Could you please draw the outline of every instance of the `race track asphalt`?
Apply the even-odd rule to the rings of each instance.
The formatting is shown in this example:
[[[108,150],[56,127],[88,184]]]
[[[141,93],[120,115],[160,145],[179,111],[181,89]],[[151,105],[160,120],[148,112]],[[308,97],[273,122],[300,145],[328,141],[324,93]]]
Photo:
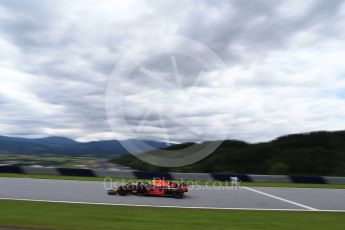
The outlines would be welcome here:
[[[90,203],[116,205],[150,206],[169,207],[200,208],[239,209],[269,210],[324,211],[345,211],[345,189],[298,188],[248,187],[235,188],[218,186],[216,187],[206,187],[204,186],[192,187],[183,199],[179,199],[159,197],[143,197],[131,195],[123,197],[117,196],[110,196],[106,194],[106,190],[102,182],[87,181],[63,180],[33,179],[24,178],[0,178],[0,199],[29,200],[34,200],[54,202],[81,203]]]

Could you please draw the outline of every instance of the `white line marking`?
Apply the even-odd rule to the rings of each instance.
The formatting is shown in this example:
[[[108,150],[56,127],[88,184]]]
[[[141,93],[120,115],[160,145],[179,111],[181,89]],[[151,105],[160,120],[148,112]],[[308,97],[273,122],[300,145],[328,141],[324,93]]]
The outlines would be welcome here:
[[[109,203],[87,202],[70,201],[54,200],[29,199],[21,198],[0,198],[0,200],[4,200],[25,201],[37,202],[58,203],[76,204],[97,205],[118,206],[140,207],[148,207],[167,208],[171,208],[192,209],[200,209],[221,210],[228,210],[259,211],[283,211],[304,212],[311,212],[309,211],[318,212],[345,212],[345,210],[321,210],[313,209],[315,210],[297,209],[278,209],[256,208],[241,208],[209,207],[199,207],[177,206],[173,206],[155,205],[151,205],[129,204],[123,204]]]
[[[313,211],[317,211],[319,210],[312,207],[305,205],[289,200],[267,193],[251,188],[247,187],[241,187],[243,188],[260,194],[263,195],[279,200],[292,204],[293,204],[300,207]]]

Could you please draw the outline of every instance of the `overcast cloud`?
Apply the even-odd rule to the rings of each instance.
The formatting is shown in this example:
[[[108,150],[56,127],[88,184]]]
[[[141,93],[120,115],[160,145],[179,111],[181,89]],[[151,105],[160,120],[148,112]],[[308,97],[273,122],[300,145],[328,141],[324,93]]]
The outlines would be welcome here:
[[[176,142],[218,139],[220,137],[254,141],[268,140],[284,134],[322,130],[340,130],[345,128],[345,5],[342,0],[294,1],[257,0],[253,1],[106,1],[86,0],[82,1],[16,0],[0,0],[0,135],[24,136],[28,137],[54,135],[70,137],[81,141],[134,138],[172,141]],[[150,48],[161,40],[176,36],[183,36],[200,42],[215,52],[227,66],[223,71],[207,71],[201,63],[179,54],[174,55],[180,78],[176,78],[176,69],[170,54],[150,57]],[[111,130],[107,120],[105,105],[106,88],[113,69],[123,56],[129,53],[135,54],[138,49],[146,52],[148,59],[135,69],[130,78],[118,78],[117,84],[126,90],[121,95],[121,104],[114,98],[114,104],[120,109],[110,119],[116,127]],[[187,44],[170,44],[177,47],[183,47]]]

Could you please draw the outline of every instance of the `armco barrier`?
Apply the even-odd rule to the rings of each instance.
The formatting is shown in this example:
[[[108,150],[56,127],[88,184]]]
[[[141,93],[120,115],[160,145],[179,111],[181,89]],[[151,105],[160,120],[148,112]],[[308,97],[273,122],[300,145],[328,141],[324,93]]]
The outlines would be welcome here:
[[[241,174],[219,173],[184,173],[156,172],[134,171],[114,171],[102,170],[80,169],[57,168],[45,167],[14,166],[13,166],[0,166],[0,173],[12,173],[46,175],[58,175],[73,176],[96,177],[130,178],[137,179],[150,179],[156,177],[168,180],[183,180],[210,181],[214,180],[219,181],[230,181],[232,177],[238,177],[241,182],[259,182],[282,183],[306,183],[329,184],[345,184],[345,177],[314,176],[299,176],[277,175],[257,175]]]

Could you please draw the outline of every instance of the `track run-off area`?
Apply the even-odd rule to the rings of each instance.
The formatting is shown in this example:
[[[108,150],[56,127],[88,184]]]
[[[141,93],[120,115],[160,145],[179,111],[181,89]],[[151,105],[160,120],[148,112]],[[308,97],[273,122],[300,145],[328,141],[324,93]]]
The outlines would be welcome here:
[[[345,189],[305,188],[262,187],[251,187],[199,186],[191,186],[189,192],[185,194],[184,198],[178,199],[163,197],[145,197],[132,195],[124,196],[111,196],[107,195],[103,182],[91,181],[61,180],[18,178],[0,178],[0,200],[16,200],[88,204],[111,205],[141,206],[158,207],[183,208],[218,209],[251,210],[312,211],[345,212]]]

